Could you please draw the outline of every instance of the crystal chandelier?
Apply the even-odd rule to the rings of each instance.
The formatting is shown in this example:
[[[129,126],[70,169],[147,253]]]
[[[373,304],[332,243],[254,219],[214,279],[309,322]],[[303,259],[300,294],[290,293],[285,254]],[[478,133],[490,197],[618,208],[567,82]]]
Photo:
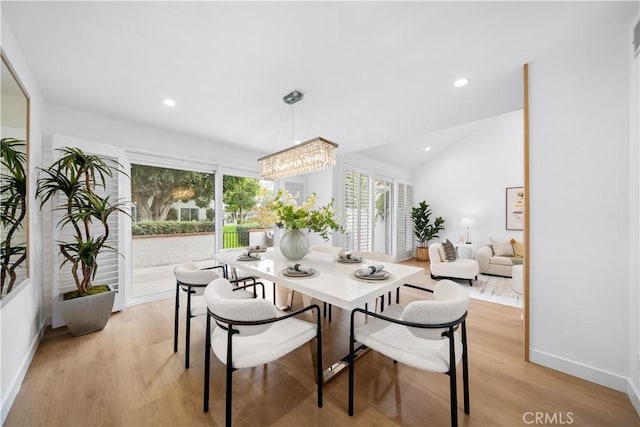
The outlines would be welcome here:
[[[334,166],[336,162],[335,150],[339,145],[320,137],[317,137],[310,140],[266,156],[258,159],[260,175],[265,179],[272,180],[282,179],[288,177],[306,174],[330,168]],[[301,100],[304,95],[298,91],[294,91],[284,96],[283,101],[288,104],[292,105]]]

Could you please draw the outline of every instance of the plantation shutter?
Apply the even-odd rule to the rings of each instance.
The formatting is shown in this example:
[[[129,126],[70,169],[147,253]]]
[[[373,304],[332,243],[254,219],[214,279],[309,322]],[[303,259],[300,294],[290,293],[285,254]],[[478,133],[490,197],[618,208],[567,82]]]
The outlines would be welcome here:
[[[408,259],[413,256],[414,241],[413,234],[413,224],[411,218],[411,213],[413,205],[413,186],[402,183],[397,183],[396,200],[397,211],[396,216],[397,221],[396,223],[397,239],[396,256],[398,260]]]
[[[344,211],[346,219],[345,230],[345,249],[349,251],[372,251],[372,230],[373,232],[371,197],[371,180],[369,176],[352,170],[344,170]]]
[[[113,311],[118,311],[123,309],[125,305],[125,282],[130,276],[129,254],[130,244],[130,220],[125,214],[119,213],[111,216],[108,221],[109,229],[109,237],[106,244],[116,251],[104,250],[98,257],[98,270],[93,285],[107,284],[117,291]],[[59,300],[58,295],[76,288],[69,262],[60,268],[61,263],[64,259],[59,252],[57,241],[70,241],[73,237],[73,231],[70,225],[59,230],[57,225],[60,219],[60,213],[55,211],[52,214],[52,234],[53,278],[52,297],[53,303],[52,326],[56,327],[64,325],[58,306]],[[53,146],[52,161],[58,158],[59,153],[55,149],[70,146],[79,148],[89,154],[94,154],[109,158],[120,163],[124,163],[124,155],[117,148],[60,136],[54,136]],[[128,178],[122,174],[115,174],[111,177],[106,177],[106,188],[97,190],[100,196],[109,196],[111,200],[128,199],[129,189]],[[90,228],[102,234],[103,230],[101,224],[92,224]],[[127,164],[122,168],[128,173]]]

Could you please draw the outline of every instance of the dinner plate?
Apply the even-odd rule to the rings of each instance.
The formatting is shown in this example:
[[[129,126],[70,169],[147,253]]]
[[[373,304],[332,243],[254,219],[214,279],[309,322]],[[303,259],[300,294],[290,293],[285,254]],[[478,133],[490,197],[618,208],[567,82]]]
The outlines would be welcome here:
[[[303,272],[288,268],[282,271],[283,276],[294,277],[308,277],[312,276],[317,272],[312,268],[310,268],[310,273]]]
[[[355,270],[354,275],[358,278],[364,280],[384,280],[389,278],[391,274],[387,271],[381,270],[383,271],[377,271],[374,273],[367,275],[362,275],[361,271],[367,271],[367,269],[364,269],[360,270]]]
[[[261,259],[261,256],[253,257],[243,255],[239,255],[237,258],[238,261],[256,261]]]
[[[349,259],[347,258],[339,258],[338,257],[337,262],[344,263],[360,263],[362,262],[362,258]]]

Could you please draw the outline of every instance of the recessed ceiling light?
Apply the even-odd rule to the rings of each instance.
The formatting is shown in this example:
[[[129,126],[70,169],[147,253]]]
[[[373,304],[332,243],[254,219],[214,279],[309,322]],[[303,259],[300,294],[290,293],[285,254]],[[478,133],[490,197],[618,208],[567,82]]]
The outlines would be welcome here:
[[[293,145],[298,145],[302,143],[303,142],[299,140],[295,140],[293,143]]]
[[[468,79],[464,78],[459,78],[454,82],[454,86],[457,87],[462,87],[468,84]]]
[[[163,100],[163,104],[166,106],[172,107],[176,106],[176,102],[172,99],[171,99],[168,98]]]
[[[427,147],[423,150],[426,152],[430,151],[431,147]]]

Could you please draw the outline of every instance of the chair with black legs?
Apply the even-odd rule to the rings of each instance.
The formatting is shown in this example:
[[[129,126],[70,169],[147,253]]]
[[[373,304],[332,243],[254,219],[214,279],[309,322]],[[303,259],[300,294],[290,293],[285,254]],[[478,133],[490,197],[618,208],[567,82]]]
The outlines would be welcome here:
[[[355,340],[397,362],[426,371],[445,373],[450,377],[450,396],[451,426],[457,426],[458,422],[456,372],[456,366],[462,359],[464,408],[465,414],[469,414],[469,389],[466,320],[469,297],[466,290],[451,280],[442,280],[436,284],[433,291],[417,287],[417,289],[433,293],[434,299],[414,301],[405,306],[393,304],[382,313],[373,313],[359,308],[352,310],[350,328],[349,382],[348,399],[348,413],[351,417],[354,412],[354,385],[355,379],[354,347]],[[355,325],[357,313],[369,316],[368,322]]]
[[[273,303],[264,299],[237,299],[230,283],[225,279],[216,279],[206,287],[204,296],[207,306],[204,387],[204,413],[209,411],[210,354],[212,350],[217,358],[226,365],[226,426],[232,426],[232,372],[238,369],[258,366],[277,360],[315,338],[317,346],[317,357],[316,372],[318,407],[322,407],[322,388],[323,384],[321,334],[319,306],[314,305],[286,314],[278,310]],[[315,321],[313,323],[293,317],[309,311],[315,312]],[[212,318],[218,327],[211,328]]]
[[[185,316],[186,324],[185,347],[185,369],[189,369],[190,359],[190,341],[191,319],[194,317],[206,315],[206,304],[202,295],[206,286],[213,280],[218,278],[226,274],[225,266],[218,266],[201,269],[194,262],[187,262],[174,267],[174,274],[176,278],[176,283],[174,323],[174,353],[178,351],[179,310],[180,304],[180,289],[186,293],[186,303]],[[254,294],[244,291],[240,294],[244,298],[252,298]]]

